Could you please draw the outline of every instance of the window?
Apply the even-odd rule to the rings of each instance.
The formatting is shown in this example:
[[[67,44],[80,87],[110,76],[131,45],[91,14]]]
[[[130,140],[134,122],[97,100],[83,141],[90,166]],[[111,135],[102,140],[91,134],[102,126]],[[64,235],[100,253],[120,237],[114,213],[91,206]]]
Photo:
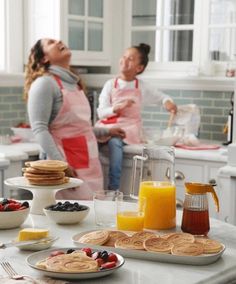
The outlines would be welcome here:
[[[0,48],[0,72],[4,71],[5,69],[5,35],[5,2],[4,0],[0,0],[0,43],[1,41]]]
[[[104,47],[103,46],[103,20],[104,22],[103,7],[104,7],[103,0],[68,0],[68,31],[69,29],[68,38],[68,42],[69,46],[72,50],[85,51],[89,51],[102,52]]]
[[[16,0],[0,0],[0,38],[1,42],[0,51],[0,71],[6,73],[17,73],[23,71],[23,20],[22,22],[23,16],[23,9],[22,0],[14,1]]]
[[[140,0],[132,0],[131,9],[131,28],[130,43],[134,45],[144,42],[151,46],[150,60],[149,69],[160,70],[178,70],[189,71],[194,65],[196,68],[196,72],[203,71],[206,62],[211,63],[213,61],[218,64],[218,69],[222,71],[228,61],[231,63],[235,61],[236,47],[236,0],[148,0],[144,1]]]

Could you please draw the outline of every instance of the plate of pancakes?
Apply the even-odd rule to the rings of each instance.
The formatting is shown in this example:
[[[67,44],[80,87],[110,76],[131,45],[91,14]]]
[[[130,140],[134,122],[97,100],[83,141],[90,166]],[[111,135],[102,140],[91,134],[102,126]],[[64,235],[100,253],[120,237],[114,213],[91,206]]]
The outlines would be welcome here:
[[[39,188],[37,187],[43,188],[43,187],[55,189],[65,189],[79,186],[83,183],[82,180],[75,178],[70,178],[66,176],[66,171],[68,168],[67,162],[56,160],[39,160],[37,161],[31,161],[25,162],[25,166],[26,167],[22,168],[23,173],[23,177],[18,177],[12,178],[5,180],[5,184],[14,187],[22,188],[26,189]]]
[[[33,253],[27,257],[26,261],[29,266],[38,271],[42,275],[60,279],[87,279],[98,278],[106,276],[116,271],[122,267],[125,261],[121,255],[115,253],[117,258],[116,266],[111,268],[105,269],[100,269],[97,261],[88,256],[84,253],[80,251],[75,251],[73,253],[67,254],[66,252],[72,248],[61,248],[59,249],[66,254],[61,254],[51,258],[51,254],[55,251],[55,249],[51,249]],[[97,250],[93,250],[94,253]],[[72,249],[74,250],[77,248]]]
[[[225,246],[221,242],[205,237],[197,237],[188,233],[176,232],[165,234],[161,234],[149,231],[131,232],[105,229],[103,230],[98,230],[86,231],[75,235],[71,238],[78,247],[85,247],[89,246],[94,249],[111,249],[115,252],[123,256],[133,258],[163,262],[184,264],[193,265],[207,265],[213,263],[219,259],[225,250]]]

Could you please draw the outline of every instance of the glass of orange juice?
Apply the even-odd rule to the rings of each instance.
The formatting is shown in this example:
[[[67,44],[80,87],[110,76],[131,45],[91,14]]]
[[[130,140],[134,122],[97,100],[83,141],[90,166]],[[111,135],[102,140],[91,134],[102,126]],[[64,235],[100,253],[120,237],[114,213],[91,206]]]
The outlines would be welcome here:
[[[121,198],[118,197],[116,201],[117,203],[117,229],[121,230],[132,231],[139,231],[143,230],[144,224],[144,217],[146,205],[146,198],[144,197],[137,199],[132,198],[128,195],[125,195]]]

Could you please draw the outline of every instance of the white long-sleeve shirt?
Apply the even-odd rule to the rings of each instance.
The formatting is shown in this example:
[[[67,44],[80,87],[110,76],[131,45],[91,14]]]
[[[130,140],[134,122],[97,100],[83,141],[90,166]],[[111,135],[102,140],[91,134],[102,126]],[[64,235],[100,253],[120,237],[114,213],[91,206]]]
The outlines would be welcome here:
[[[151,84],[146,82],[141,79],[138,79],[138,87],[141,91],[142,99],[142,108],[146,105],[163,105],[168,100],[173,101],[170,97],[159,90],[154,86]],[[114,115],[116,114],[113,112],[113,105],[112,105],[110,97],[111,97],[111,92],[114,87],[114,83],[115,79],[109,79],[105,84],[103,88],[99,97],[99,105],[97,109],[97,111],[99,119],[103,119]],[[119,78],[118,79],[118,88],[121,89],[134,89],[135,87],[135,80],[131,81],[125,81]]]

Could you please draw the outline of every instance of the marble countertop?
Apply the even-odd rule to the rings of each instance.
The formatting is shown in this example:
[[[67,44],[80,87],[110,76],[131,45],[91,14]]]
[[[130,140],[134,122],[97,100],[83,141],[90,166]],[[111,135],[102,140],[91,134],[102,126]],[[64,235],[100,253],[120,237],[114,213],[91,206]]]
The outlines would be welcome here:
[[[24,142],[26,143],[15,143],[8,145],[0,145],[0,158],[8,159],[12,161],[17,160],[24,160],[31,156],[38,155],[40,150],[40,146],[36,143],[30,143]],[[221,145],[221,148],[216,150],[190,150],[175,148],[175,154],[176,158],[189,159],[200,160],[220,162],[227,162],[227,147]],[[124,147],[124,152],[127,154],[141,154],[142,149],[143,145],[128,145]],[[204,141],[204,143],[209,142],[210,141]],[[211,140],[211,145],[213,143]]]
[[[7,145],[0,145],[0,158],[2,158],[7,159],[11,161],[24,160],[28,158],[31,156],[38,155],[40,150],[40,146],[36,143],[33,143],[24,142],[20,143],[14,143]]]
[[[139,259],[125,258],[125,263],[123,267],[109,276],[103,278],[83,281],[78,283],[87,283],[106,284],[114,283],[121,284],[125,283],[134,284],[141,284],[145,283],[154,284],[158,283],[173,284],[181,284],[185,283],[192,284],[222,284],[227,283],[233,279],[236,279],[236,227],[215,219],[211,219],[211,227],[209,237],[220,241],[227,247],[221,258],[212,264],[200,266],[158,262]],[[29,227],[48,228],[53,235],[61,237],[54,245],[55,249],[65,247],[75,247],[71,237],[78,233],[88,230],[98,229],[95,224],[94,219],[93,201],[82,201],[79,203],[88,205],[90,208],[89,216],[81,223],[76,225],[57,225],[48,220],[46,216],[38,215],[30,215],[22,227]],[[18,273],[24,273],[38,278],[40,276],[39,272],[28,267],[25,261],[26,257],[33,252],[21,251],[14,247],[0,250],[0,259],[4,256],[13,266]],[[0,242],[6,242],[15,239],[20,228],[8,230],[1,230]],[[182,211],[177,211],[177,230],[180,230],[180,224],[182,216]],[[4,275],[4,271],[0,268],[0,275]]]
[[[223,146],[222,145],[219,149],[213,150],[190,150],[174,147],[175,152],[175,156],[176,158],[187,159],[202,160],[209,161],[222,162],[227,163],[227,158],[228,160],[227,154],[228,152],[227,147]],[[128,145],[124,147],[124,153],[133,155],[136,154],[141,154],[142,152],[143,145]],[[219,142],[218,141],[218,146],[219,144]]]

